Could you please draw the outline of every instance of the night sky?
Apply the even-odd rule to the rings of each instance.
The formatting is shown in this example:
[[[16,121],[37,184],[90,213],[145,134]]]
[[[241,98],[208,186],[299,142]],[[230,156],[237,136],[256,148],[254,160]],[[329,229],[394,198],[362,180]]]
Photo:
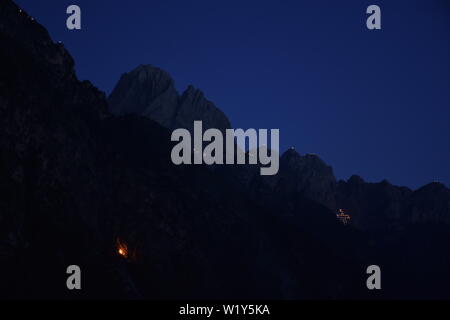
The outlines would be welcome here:
[[[150,64],[166,69],[173,77],[180,92],[190,83],[204,91],[206,96],[227,114],[235,128],[279,128],[281,150],[294,145],[299,153],[315,153],[332,166],[337,177],[346,179],[353,174],[358,174],[368,181],[376,182],[386,179],[392,183],[416,188],[431,181],[441,181],[450,187],[450,2],[446,0],[410,0],[250,1],[246,0],[208,1],[135,0],[121,1],[79,0],[16,0],[18,4],[48,29],[54,41],[63,41],[75,59],[78,78],[90,80],[103,91],[110,93],[121,74],[141,64]],[[82,31],[69,31],[66,27],[66,7],[72,4],[80,5],[82,12]],[[382,31],[369,31],[366,27],[366,8],[372,4],[380,5],[382,12]]]

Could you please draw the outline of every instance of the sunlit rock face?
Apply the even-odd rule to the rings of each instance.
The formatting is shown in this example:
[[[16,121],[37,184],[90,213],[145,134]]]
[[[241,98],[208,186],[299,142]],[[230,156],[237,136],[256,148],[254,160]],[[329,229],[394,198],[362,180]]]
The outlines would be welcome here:
[[[149,65],[141,65],[130,72],[123,75],[108,99],[109,104],[112,112],[119,115],[135,113],[149,118],[170,129],[183,128],[193,131],[193,122],[200,119],[203,123],[203,129],[216,128],[223,131],[231,127],[230,122],[223,112],[204,96],[203,92],[190,86],[186,89],[184,93],[180,96],[175,88],[173,80],[169,74],[163,70]]]

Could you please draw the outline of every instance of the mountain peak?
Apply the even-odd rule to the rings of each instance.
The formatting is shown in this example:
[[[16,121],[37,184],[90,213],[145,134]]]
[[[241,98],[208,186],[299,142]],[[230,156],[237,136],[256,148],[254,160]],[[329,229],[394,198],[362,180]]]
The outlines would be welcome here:
[[[231,128],[230,122],[226,115],[212,102],[206,98],[203,92],[191,85],[189,85],[180,98],[180,103],[176,121],[177,127],[183,127],[192,130],[194,121],[201,120],[205,129],[216,128],[222,131]]]
[[[18,43],[25,52],[34,59],[46,66],[55,76],[55,85],[60,85],[62,79],[75,79],[74,61],[63,45],[54,43],[46,29],[24,10],[20,8],[12,1],[6,0],[0,2],[0,31],[4,36],[8,37]]]
[[[130,72],[127,74],[136,78],[140,82],[150,81],[159,84],[165,85],[165,86],[174,84],[174,82],[170,75],[164,70],[154,66],[150,65],[141,64]]]
[[[112,113],[120,115],[134,113],[142,115],[149,118],[170,129],[179,128],[183,128],[192,129],[194,121],[199,120],[203,121],[204,128],[217,128],[221,130],[227,129],[231,127],[230,123],[225,114],[210,101],[206,99],[204,93],[190,84],[180,97],[174,86],[174,81],[168,72],[154,66],[141,64],[130,72],[123,74],[121,78],[108,99]]]
[[[334,194],[336,186],[336,180],[334,176],[332,168],[316,155],[312,154],[307,154],[302,156],[293,148],[289,148],[282,156],[280,160],[280,182],[278,187],[286,192],[295,191],[309,199],[320,203],[335,211],[336,206]]]
[[[441,192],[448,192],[449,190],[445,185],[439,182],[432,182],[423,186],[416,191],[428,192],[432,192],[436,193]]]
[[[185,91],[183,93],[181,99],[182,102],[186,100],[190,100],[193,102],[200,103],[198,102],[204,101],[208,103],[206,104],[213,104],[212,102],[207,100],[205,97],[204,93],[199,89],[195,88],[193,85],[189,85]]]
[[[301,155],[296,151],[294,147],[291,147],[282,154],[281,159],[282,160],[297,159],[295,158],[300,159],[301,157]]]
[[[134,113],[145,116],[157,122],[166,127],[171,127],[176,113],[179,96],[174,86],[174,82],[170,75],[165,71],[157,67],[142,64],[131,71],[122,75],[119,81],[108,99],[109,104],[112,112],[119,115]]]
[[[366,182],[358,175],[353,175],[348,179],[347,183],[352,184],[362,184]]]

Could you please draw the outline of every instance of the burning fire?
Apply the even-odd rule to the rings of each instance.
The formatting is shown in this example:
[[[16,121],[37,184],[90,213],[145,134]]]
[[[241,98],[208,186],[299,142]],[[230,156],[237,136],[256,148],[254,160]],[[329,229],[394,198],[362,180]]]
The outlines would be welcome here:
[[[120,256],[124,258],[128,258],[128,249],[127,244],[119,239],[117,241],[117,252]]]

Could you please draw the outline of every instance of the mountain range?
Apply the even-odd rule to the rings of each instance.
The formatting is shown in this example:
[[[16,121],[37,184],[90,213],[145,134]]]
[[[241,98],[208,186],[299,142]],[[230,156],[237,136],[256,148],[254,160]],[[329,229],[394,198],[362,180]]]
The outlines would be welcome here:
[[[310,154],[301,155],[293,147],[281,155],[282,172],[274,178],[258,178],[258,171],[246,166],[244,171],[239,170],[238,175],[243,175],[247,181],[240,181],[239,177],[235,176],[239,184],[247,186],[248,193],[264,187],[267,195],[278,193],[288,193],[293,192],[323,205],[335,212],[342,208],[351,213],[353,225],[362,230],[393,227],[397,224],[400,225],[431,221],[439,223],[450,223],[450,190],[440,183],[434,182],[414,191],[406,187],[397,187],[385,180],[379,183],[367,183],[361,177],[354,175],[347,181],[337,181],[333,173],[333,169],[316,155]],[[190,85],[180,97],[174,85],[174,81],[167,72],[150,65],[140,65],[135,69],[123,75],[107,100],[112,111],[115,115],[137,114],[148,118],[169,129],[186,128],[192,131],[194,120],[202,120],[206,128],[217,128],[223,130],[231,128],[230,122],[224,113],[211,102],[207,100],[201,91]]]
[[[301,155],[292,148],[281,154],[279,173],[275,176],[260,176],[256,165],[224,166],[212,170],[206,166],[175,166],[170,162],[171,129],[182,127],[190,129],[194,120],[203,120],[205,128],[231,128],[230,120],[201,91],[190,86],[181,95],[175,89],[173,80],[167,72],[145,64],[123,75],[109,98],[87,81],[78,81],[75,71],[75,62],[63,44],[53,42],[45,28],[10,0],[3,0],[0,5],[0,272],[4,277],[0,283],[0,296],[8,299],[25,298],[92,299],[118,298],[131,299],[212,299],[217,298],[246,299],[366,299],[449,298],[450,192],[443,184],[432,183],[417,190],[394,186],[388,182],[368,183],[356,175],[345,181],[336,181],[332,168],[315,155]],[[66,287],[66,267],[74,263],[83,269],[83,291],[69,291]],[[379,265],[383,273],[383,291],[368,291],[366,285],[366,267],[373,264]],[[345,225],[336,215],[340,209],[352,218]]]

